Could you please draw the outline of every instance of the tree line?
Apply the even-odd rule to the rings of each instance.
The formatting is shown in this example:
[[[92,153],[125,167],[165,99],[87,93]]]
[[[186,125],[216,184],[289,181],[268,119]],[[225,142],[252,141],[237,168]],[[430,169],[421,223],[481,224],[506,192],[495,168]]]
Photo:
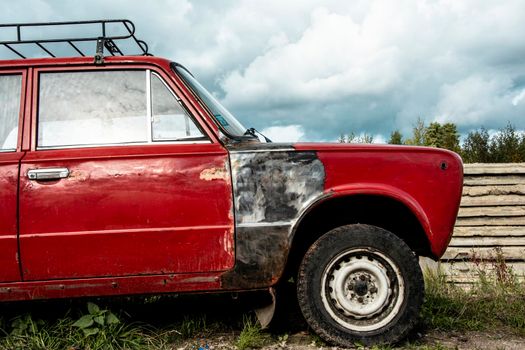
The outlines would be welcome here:
[[[405,139],[399,130],[393,131],[390,135],[389,144],[426,146],[442,148],[450,150],[460,154],[465,163],[502,163],[525,162],[525,134],[516,130],[515,126],[509,123],[504,127],[495,132],[489,134],[488,130],[483,127],[470,132],[461,144],[460,140],[460,136],[454,123],[447,123],[431,122],[428,126],[419,118],[412,130],[412,135]],[[351,133],[346,135],[342,134],[338,141],[346,143],[373,143],[373,136],[368,134],[358,135]]]

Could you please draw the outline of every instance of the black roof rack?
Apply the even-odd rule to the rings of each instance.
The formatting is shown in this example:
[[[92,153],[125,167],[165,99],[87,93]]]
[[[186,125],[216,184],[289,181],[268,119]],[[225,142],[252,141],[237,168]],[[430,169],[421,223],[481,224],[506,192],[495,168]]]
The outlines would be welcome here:
[[[95,64],[104,64],[104,47],[112,56],[119,55],[125,55],[116,43],[126,40],[131,40],[138,48],[139,52],[131,55],[151,55],[148,51],[148,45],[143,41],[136,38],[135,33],[135,26],[130,20],[122,19],[112,19],[110,20],[75,21],[69,22],[22,23],[10,24],[0,24],[0,32],[8,30],[16,30],[16,40],[0,40],[0,45],[4,46],[19,57],[25,59],[26,57],[15,48],[17,45],[26,44],[34,44],[51,57],[58,57],[49,47],[43,45],[47,43],[66,43],[77,53],[83,57],[86,55],[77,44],[81,42],[96,42],[96,51],[94,56]],[[59,38],[53,37],[45,39],[26,39],[23,35],[23,28],[37,28],[43,30],[47,27],[61,27],[68,30],[72,28],[66,26],[75,26],[78,25],[100,25],[98,35],[89,37],[71,37]],[[117,25],[121,25],[120,30],[124,34],[114,35],[107,34],[109,31],[108,24]]]

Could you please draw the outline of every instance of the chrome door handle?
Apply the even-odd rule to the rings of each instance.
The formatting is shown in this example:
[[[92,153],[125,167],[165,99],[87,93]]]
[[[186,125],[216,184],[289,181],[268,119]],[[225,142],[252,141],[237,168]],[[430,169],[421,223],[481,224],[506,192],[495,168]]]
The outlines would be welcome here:
[[[46,168],[42,169],[32,169],[28,171],[27,176],[30,180],[54,180],[66,178],[68,177],[70,173],[68,168]]]

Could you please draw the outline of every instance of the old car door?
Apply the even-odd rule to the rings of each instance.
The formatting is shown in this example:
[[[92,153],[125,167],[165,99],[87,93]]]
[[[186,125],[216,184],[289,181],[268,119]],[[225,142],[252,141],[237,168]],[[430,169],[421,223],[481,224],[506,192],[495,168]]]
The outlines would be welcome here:
[[[20,185],[20,245],[24,280],[37,280],[219,271],[231,268],[234,264],[232,198],[227,152],[202,121],[188,112],[190,107],[179,99],[176,86],[164,72],[135,66],[127,68],[120,66],[114,69],[93,67],[77,70],[40,69],[35,71],[34,92],[38,107],[33,114],[32,149],[22,161]]]
[[[19,164],[23,154],[21,150],[21,141],[25,85],[25,71],[18,70],[2,71],[0,73],[0,282],[20,281],[20,272],[18,260],[17,231],[17,199]]]

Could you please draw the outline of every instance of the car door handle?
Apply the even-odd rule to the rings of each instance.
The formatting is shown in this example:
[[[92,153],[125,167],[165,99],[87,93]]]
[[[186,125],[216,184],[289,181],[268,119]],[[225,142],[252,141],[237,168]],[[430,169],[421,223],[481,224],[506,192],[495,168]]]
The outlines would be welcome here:
[[[46,168],[42,169],[32,169],[28,171],[27,176],[30,180],[56,180],[66,178],[68,177],[70,173],[68,168]]]

